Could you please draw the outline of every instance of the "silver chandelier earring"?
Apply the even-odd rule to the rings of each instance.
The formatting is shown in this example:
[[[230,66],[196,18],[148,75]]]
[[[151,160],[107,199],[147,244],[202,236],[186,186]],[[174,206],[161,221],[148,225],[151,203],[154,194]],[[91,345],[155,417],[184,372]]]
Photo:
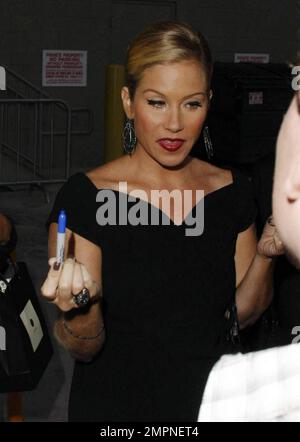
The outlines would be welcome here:
[[[127,119],[124,129],[123,134],[123,145],[124,151],[128,154],[132,154],[135,148],[137,140],[134,128],[134,121],[131,119]]]
[[[211,138],[209,133],[208,126],[205,126],[203,130],[203,135],[205,147],[208,159],[210,159],[212,156],[213,158],[213,148]]]

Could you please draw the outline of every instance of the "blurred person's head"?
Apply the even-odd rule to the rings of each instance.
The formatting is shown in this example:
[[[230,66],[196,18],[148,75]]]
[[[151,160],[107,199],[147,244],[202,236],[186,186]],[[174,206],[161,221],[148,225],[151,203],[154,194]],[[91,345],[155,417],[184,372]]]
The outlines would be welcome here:
[[[275,223],[281,238],[285,246],[287,255],[292,262],[300,269],[300,98],[299,91],[295,95],[283,119],[277,141],[275,169],[273,193],[273,211]]]
[[[11,224],[7,217],[0,213],[0,245],[3,245],[7,243],[10,239],[12,228]]]
[[[167,167],[177,166],[185,160],[199,136],[206,118],[210,100],[212,94],[210,87],[213,66],[211,54],[206,39],[183,22],[157,22],[150,26],[136,37],[128,48],[126,68],[126,85],[122,90],[122,98],[125,112],[128,118],[134,121],[134,125],[137,141],[136,149],[160,164]]]

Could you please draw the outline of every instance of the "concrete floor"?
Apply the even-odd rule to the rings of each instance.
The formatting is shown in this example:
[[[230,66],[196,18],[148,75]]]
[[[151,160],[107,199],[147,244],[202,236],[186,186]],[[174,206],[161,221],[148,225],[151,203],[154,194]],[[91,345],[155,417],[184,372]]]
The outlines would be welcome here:
[[[14,219],[19,239],[17,247],[17,259],[26,262],[35,285],[37,293],[40,294],[40,288],[48,270],[47,255],[47,235],[45,223],[56,193],[60,186],[56,184],[43,186],[49,196],[50,202],[48,203],[42,190],[36,187],[23,186],[9,189],[0,187],[0,211],[6,213]],[[54,341],[54,354],[37,388],[33,391],[23,393],[23,412],[26,421],[65,421],[67,417],[67,407],[68,397],[73,368],[73,361],[66,351]],[[40,298],[40,302],[52,335],[52,327],[57,314],[56,307],[46,302]],[[6,395],[0,393],[0,420],[6,420]]]

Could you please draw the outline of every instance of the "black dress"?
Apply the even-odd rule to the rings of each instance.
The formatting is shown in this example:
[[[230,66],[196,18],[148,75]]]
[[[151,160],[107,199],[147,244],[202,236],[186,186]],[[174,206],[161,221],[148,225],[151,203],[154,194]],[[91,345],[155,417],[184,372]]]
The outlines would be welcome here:
[[[106,331],[106,341],[98,356],[90,363],[76,362],[69,404],[69,421],[196,421],[207,377],[215,361],[228,350],[224,332],[224,313],[235,297],[235,268],[234,259],[237,234],[251,225],[255,216],[255,209],[249,180],[233,169],[233,182],[205,196],[204,200],[204,232],[197,236],[185,235],[186,221],[196,213],[197,203],[181,225],[175,225],[163,211],[142,199],[130,200],[126,193],[113,190],[117,210],[116,225],[98,225],[95,212],[104,204],[96,201],[98,190],[84,173],[74,174],[58,193],[47,223],[56,222],[59,210],[66,209],[68,227],[81,236],[100,246],[102,250],[103,312]],[[159,216],[160,225],[119,225],[118,201],[125,197],[129,209],[139,201],[149,215],[153,213]],[[171,221],[169,225],[163,225],[163,220]]]

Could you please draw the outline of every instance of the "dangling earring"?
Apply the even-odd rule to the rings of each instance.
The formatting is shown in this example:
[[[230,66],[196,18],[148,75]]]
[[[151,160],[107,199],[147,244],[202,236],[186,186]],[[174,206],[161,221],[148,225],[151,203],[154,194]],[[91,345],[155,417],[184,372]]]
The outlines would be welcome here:
[[[128,154],[132,154],[135,148],[137,140],[134,128],[134,124],[132,119],[127,119],[124,129],[123,134],[123,145],[124,151]]]
[[[208,126],[205,126],[203,130],[203,135],[205,147],[208,159],[210,159],[213,155],[213,148],[211,138],[209,133]]]

